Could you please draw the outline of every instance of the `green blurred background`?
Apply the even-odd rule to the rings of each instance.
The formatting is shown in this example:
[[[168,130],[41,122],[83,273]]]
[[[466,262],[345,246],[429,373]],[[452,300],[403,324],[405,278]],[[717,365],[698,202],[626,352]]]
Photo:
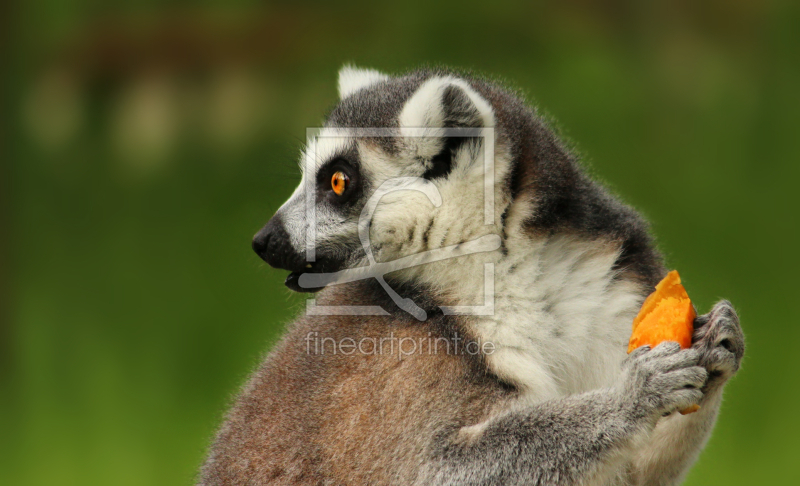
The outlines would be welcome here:
[[[470,68],[507,79],[554,119],[584,155],[592,172],[649,217],[671,266],[679,269],[700,310],[706,311],[718,297],[730,298],[740,310],[749,346],[742,372],[730,385],[716,432],[688,480],[689,485],[800,484],[800,470],[794,464],[800,451],[797,276],[800,155],[800,9],[795,1],[591,1],[453,3],[422,1],[353,3],[222,1],[179,2],[127,1],[41,0],[4,3],[0,11],[2,106],[0,185],[0,485],[190,485],[227,403],[303,301],[283,287],[284,272],[270,270],[250,251],[250,239],[299,181],[295,160],[307,126],[316,126],[336,98],[336,71],[346,61],[395,73],[427,62]]]

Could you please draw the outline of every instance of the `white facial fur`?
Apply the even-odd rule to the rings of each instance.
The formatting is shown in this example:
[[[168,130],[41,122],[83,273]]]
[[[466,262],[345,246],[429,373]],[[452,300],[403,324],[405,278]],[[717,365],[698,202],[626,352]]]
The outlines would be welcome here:
[[[302,154],[300,164],[302,179],[292,195],[278,210],[293,247],[297,252],[305,254],[307,246],[307,230],[311,229],[315,234],[311,235],[316,245],[323,244],[332,244],[357,234],[357,222],[345,220],[324,205],[311,204],[306,200],[309,188],[313,194],[316,189],[316,177],[318,169],[330,158],[354,145],[356,140],[341,133],[333,133],[328,129],[321,132],[318,137],[310,138]],[[308,223],[312,220],[317,223],[313,226]]]
[[[506,256],[499,251],[465,256],[400,272],[400,277],[422,282],[442,296],[451,305],[483,305],[484,263],[495,263],[495,310],[492,316],[470,318],[473,331],[482,341],[491,341],[497,350],[487,359],[494,372],[540,399],[559,396],[611,385],[618,375],[620,363],[624,358],[630,323],[641,303],[641,290],[636,284],[616,278],[614,267],[619,250],[615,245],[561,236],[536,240],[521,230],[522,223],[535,209],[530,201],[520,200],[510,207],[509,195],[501,183],[510,167],[509,149],[498,142],[495,149],[495,224],[484,225],[482,192],[483,174],[482,150],[475,154],[463,149],[454,160],[454,169],[447,179],[434,179],[444,203],[435,209],[422,194],[398,193],[385,197],[373,222],[373,243],[381,246],[380,259],[389,260],[404,255],[469,241],[486,234],[501,234],[501,215],[506,209]],[[477,108],[484,126],[494,126],[494,116],[488,103],[460,80],[435,78],[422,85],[403,110],[400,118],[402,127],[431,127],[432,135],[442,123],[441,94],[446,86],[454,83],[463,89]],[[429,157],[441,148],[434,138],[409,143],[406,158]],[[378,165],[386,164],[380,157],[367,157]],[[428,243],[424,245],[422,234],[428,230]],[[414,240],[408,240],[413,227]]]
[[[469,318],[471,329],[480,340],[492,342],[496,351],[486,359],[495,374],[542,400],[611,385],[619,371],[632,318],[641,303],[641,292],[635,283],[617,279],[614,267],[619,249],[610,243],[589,241],[563,235],[537,239],[522,231],[522,223],[535,209],[531,201],[520,198],[511,206],[510,196],[502,183],[511,167],[509,148],[496,136],[494,151],[495,203],[493,224],[484,225],[484,145],[466,143],[453,157],[451,172],[445,177],[433,179],[443,201],[437,209],[423,193],[401,190],[384,196],[374,214],[370,231],[373,253],[378,261],[390,261],[402,256],[470,241],[487,234],[502,234],[502,216],[505,211],[505,255],[500,250],[470,255],[400,271],[393,276],[425,284],[449,305],[483,305],[484,264],[494,263],[494,315]],[[495,118],[491,105],[465,82],[449,76],[433,78],[423,83],[402,109],[399,119],[400,129],[423,128],[430,137],[406,137],[398,154],[393,155],[358,139],[332,138],[326,128],[317,140],[310,140],[304,156],[304,182],[281,210],[295,249],[305,249],[305,180],[315,177],[318,166],[340,151],[355,146],[359,154],[362,176],[374,189],[390,178],[423,175],[428,161],[442,150],[441,129],[447,117],[441,100],[446,89],[455,86],[465,94],[473,110],[465,110],[464,121],[482,127],[495,127]],[[333,212],[317,206],[316,240],[318,245],[357,240],[357,221],[343,221]],[[344,96],[385,78],[374,71],[341,72],[340,89]]]
[[[371,241],[380,249],[376,254],[382,260],[388,260],[411,254],[464,242],[488,234],[499,234],[501,229],[497,224],[504,208],[503,202],[507,197],[497,184],[495,200],[502,202],[495,207],[495,225],[483,225],[484,195],[484,157],[486,145],[480,137],[462,145],[453,156],[451,172],[445,177],[432,180],[441,195],[443,204],[436,209],[423,194],[410,191],[389,194],[383,198],[373,218]],[[465,122],[475,127],[494,128],[494,115],[491,106],[463,80],[448,76],[432,78],[423,83],[405,105],[399,117],[400,131],[416,135],[404,139],[399,156],[389,159],[373,148],[362,147],[362,160],[368,172],[381,183],[390,177],[407,176],[421,176],[430,166],[430,160],[442,150],[447,114],[443,105],[443,97],[446,89],[456,87],[464,93],[471,104],[465,111]],[[508,148],[494,143],[494,180],[502,180],[509,169]]]

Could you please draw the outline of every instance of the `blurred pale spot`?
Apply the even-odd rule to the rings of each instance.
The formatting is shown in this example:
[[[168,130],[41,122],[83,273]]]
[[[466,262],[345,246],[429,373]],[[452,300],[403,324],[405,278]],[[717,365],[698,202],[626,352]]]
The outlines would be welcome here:
[[[34,83],[23,104],[22,111],[23,121],[31,137],[43,148],[47,150],[57,150],[62,148],[74,138],[81,128],[85,118],[83,102],[78,81],[70,72],[59,70],[53,70],[43,75]]]
[[[260,79],[256,78],[252,73],[240,68],[227,68],[216,73],[209,87],[204,123],[204,128],[213,143],[223,149],[235,150],[246,146],[257,134],[263,123],[263,116],[265,105],[265,89],[261,86]]]
[[[142,174],[152,173],[167,163],[171,152],[174,148],[178,129],[178,120],[177,91],[174,80],[164,74],[148,74],[136,79],[120,93],[120,97],[111,115],[111,134],[113,145],[124,164],[134,172]]]

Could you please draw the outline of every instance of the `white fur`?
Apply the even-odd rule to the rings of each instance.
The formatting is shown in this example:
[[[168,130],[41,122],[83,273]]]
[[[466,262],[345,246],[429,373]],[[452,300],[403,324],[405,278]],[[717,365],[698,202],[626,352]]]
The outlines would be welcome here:
[[[499,251],[470,255],[407,270],[400,276],[426,285],[438,293],[447,305],[482,305],[484,297],[484,263],[494,263],[494,315],[468,318],[473,334],[483,342],[492,342],[496,351],[486,357],[490,369],[500,377],[540,400],[611,386],[619,375],[632,320],[642,302],[642,292],[637,284],[616,278],[614,266],[619,250],[610,243],[588,241],[565,236],[536,239],[513,229],[514,215],[509,213],[507,224],[510,229],[506,244],[509,253],[505,256]],[[433,208],[425,199],[411,194],[387,201],[373,222],[373,242],[380,242],[382,260],[394,259],[400,255],[469,241],[485,234],[500,233],[495,225],[484,225],[480,213],[482,199],[455,183],[451,191],[443,183],[440,187],[444,201],[440,208]],[[421,234],[433,218],[427,248],[421,245]],[[478,214],[464,218],[463,212],[452,210],[457,206],[461,210],[470,209]],[[406,237],[412,225],[416,228],[414,242],[408,242]]]
[[[341,100],[363,88],[384,80],[388,79],[388,76],[372,69],[364,69],[349,65],[345,65],[339,70],[338,89]]]
[[[619,244],[571,235],[535,236],[523,230],[523,222],[536,212],[535,202],[520,195],[513,203],[502,183],[495,184],[493,224],[484,224],[483,155],[482,147],[466,144],[454,155],[452,171],[446,178],[432,179],[441,196],[442,204],[435,208],[424,194],[410,191],[391,192],[380,200],[370,225],[370,238],[377,261],[393,260],[403,256],[471,241],[488,234],[504,235],[504,249],[468,255],[399,271],[391,276],[426,285],[445,306],[472,306],[484,304],[484,265],[494,265],[494,314],[464,317],[474,338],[494,344],[494,351],[485,358],[491,371],[523,392],[517,406],[615,385],[620,373],[632,321],[644,299],[642,285],[618,275],[614,266],[619,256]],[[463,80],[448,77],[435,77],[422,84],[400,112],[399,128],[429,128],[431,138],[405,138],[398,154],[390,154],[362,140],[324,139],[310,142],[304,157],[304,181],[314,180],[319,165],[353,143],[359,152],[362,177],[374,188],[395,177],[422,176],[426,161],[441,151],[441,129],[445,119],[442,97],[449,85],[462,89],[479,113],[478,126],[493,127],[496,121],[490,104]],[[647,441],[635,443],[634,465],[644,469],[663,448],[678,450],[683,436],[676,417],[662,422]],[[325,208],[317,207],[317,242],[357,239],[357,221],[343,221]],[[303,245],[307,220],[305,213],[304,182],[282,209],[292,241],[299,250]],[[343,97],[386,77],[376,72],[345,67],[340,74],[339,89]],[[494,139],[494,181],[504,181],[511,167],[511,153],[506,141]],[[586,484],[606,481],[605,475],[624,474],[621,455],[609,458],[601,476],[588,479]],[[462,429],[458,439],[468,443],[480,435],[486,422]]]
[[[399,119],[401,127],[431,127],[438,128],[444,125],[444,115],[442,101],[444,90],[450,86],[457,86],[464,92],[477,109],[481,118],[480,126],[488,128],[495,125],[493,111],[489,103],[484,99],[470,86],[464,81],[447,75],[446,77],[434,77],[424,82],[406,104],[401,113]]]
[[[493,316],[469,318],[473,331],[480,340],[492,342],[497,350],[486,359],[493,372],[542,400],[612,385],[619,374],[632,321],[642,301],[642,292],[637,284],[615,278],[614,266],[619,249],[610,243],[587,241],[565,236],[533,239],[519,229],[522,221],[533,209],[521,200],[507,214],[506,257],[499,251],[476,254],[405,270],[397,276],[425,284],[439,294],[447,305],[482,305],[484,293],[484,263],[495,264],[495,311]],[[482,164],[480,160],[469,162],[461,160],[447,179],[435,181],[444,202],[435,209],[423,194],[396,193],[385,196],[372,219],[371,238],[379,261],[392,260],[404,255],[470,241],[487,234],[501,234],[499,225],[483,225]],[[505,147],[499,146],[495,161],[498,180],[502,180],[509,166]],[[498,191],[495,222],[499,222],[508,202],[508,195]],[[427,245],[423,244],[423,232],[430,226]],[[407,240],[412,228],[414,241]]]
[[[348,137],[346,131],[327,128],[321,130],[317,136],[309,138],[301,156],[300,167],[303,175],[300,183],[292,195],[279,209],[283,223],[289,235],[292,246],[298,252],[305,252],[307,247],[306,232],[309,227],[309,219],[317,221],[313,227],[315,244],[332,241],[343,236],[344,232],[343,222],[325,207],[317,205],[310,209],[314,213],[309,215],[306,198],[306,190],[309,186],[316,187],[316,174],[320,167],[327,161],[339,154],[344,152],[356,142],[354,138]],[[352,222],[350,231],[355,231],[355,222]]]
[[[570,237],[560,236],[537,241],[511,242],[508,257],[498,263],[495,275],[495,315],[473,321],[473,330],[484,340],[493,342],[497,351],[486,357],[490,367],[500,377],[535,395],[539,401],[612,385],[619,374],[632,319],[641,303],[641,293],[635,284],[622,280],[615,280],[613,265],[617,257],[617,250],[606,244],[576,240]]]
[[[493,343],[495,350],[486,360],[492,371],[539,401],[612,385],[619,373],[632,320],[641,302],[641,289],[632,282],[615,278],[614,264],[620,248],[610,243],[565,236],[533,238],[521,230],[522,222],[536,209],[530,201],[517,200],[512,207],[508,195],[499,185],[495,192],[495,224],[485,225],[483,215],[483,149],[465,146],[456,155],[450,176],[433,180],[444,202],[436,209],[424,194],[403,190],[386,195],[376,209],[369,234],[377,261],[387,261],[415,253],[470,241],[488,234],[502,234],[501,215],[506,210],[506,255],[499,250],[461,257],[401,271],[395,276],[427,284],[448,306],[484,305],[484,263],[494,263],[494,315],[467,318],[475,337]],[[310,141],[304,156],[304,181],[314,177],[319,165],[354,142],[361,158],[362,177],[374,188],[393,177],[420,176],[425,168],[419,162],[436,154],[441,148],[440,138],[407,138],[399,156],[388,155],[379,148],[356,139],[330,138],[324,129],[321,137]],[[434,136],[444,123],[442,96],[448,85],[460,87],[477,109],[483,126],[494,126],[492,107],[464,81],[450,77],[435,77],[423,83],[401,111],[399,126],[429,128]],[[317,207],[317,243],[356,237],[356,221],[341,221]],[[282,209],[293,244],[304,245],[304,184]],[[495,140],[495,181],[503,181],[509,170],[511,157],[507,147]],[[377,78],[371,74],[360,74],[361,83],[351,83],[354,73],[343,70],[347,91]]]
[[[565,236],[537,240],[519,230],[522,222],[536,208],[524,201],[518,201],[506,214],[508,255],[503,256],[499,250],[490,254],[478,254],[407,270],[402,277],[425,283],[447,300],[448,305],[483,305],[483,269],[486,262],[495,263],[495,311],[493,316],[470,318],[472,330],[480,340],[493,342],[496,349],[486,360],[494,373],[542,400],[611,385],[619,374],[632,321],[642,300],[641,291],[637,284],[617,279],[613,267],[618,255],[618,248],[606,242],[587,241]],[[388,260],[404,255],[464,242],[489,234],[500,234],[499,225],[484,225],[482,215],[483,163],[480,150],[477,159],[463,149],[449,178],[435,181],[444,203],[436,209],[420,194],[396,194],[385,197],[373,220],[372,241],[379,246],[381,259]],[[485,124],[494,124],[494,117],[489,104],[462,81],[449,78],[434,78],[423,84],[405,106],[400,117],[400,126],[439,127],[443,120],[441,96],[445,87],[454,84],[463,89],[478,107]],[[503,180],[510,166],[510,156],[503,144],[495,148],[495,180]],[[509,195],[498,189],[496,195],[496,223],[509,203]],[[417,156],[428,156],[438,150],[417,139],[412,142]],[[387,161],[364,154],[376,166],[393,167]],[[432,221],[426,246],[421,235]],[[413,226],[415,241],[406,239]]]

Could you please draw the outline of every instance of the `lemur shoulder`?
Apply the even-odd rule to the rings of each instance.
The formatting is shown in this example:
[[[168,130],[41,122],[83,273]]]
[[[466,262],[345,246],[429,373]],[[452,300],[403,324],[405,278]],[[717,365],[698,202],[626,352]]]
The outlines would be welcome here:
[[[744,351],[743,337],[734,308],[724,300],[696,321],[693,347],[682,351],[674,342],[625,354],[632,318],[666,270],[642,218],[586,175],[573,156],[539,115],[510,91],[479,77],[443,70],[425,70],[394,77],[346,66],[339,74],[340,101],[327,118],[319,136],[309,139],[301,160],[303,179],[295,192],[254,238],[253,248],[269,265],[290,271],[286,286],[305,291],[302,279],[365,266],[370,254],[379,263],[460,246],[489,235],[499,241],[496,248],[398,269],[384,277],[327,285],[314,296],[318,311],[299,316],[249,380],[218,433],[198,482],[203,485],[473,484],[666,485],[679,483],[708,439],[717,415],[725,382],[737,371]],[[400,179],[420,181],[440,195],[436,204],[421,190],[395,190],[380,196],[365,227],[362,216],[374,192]],[[387,292],[387,287],[425,312],[422,319],[410,313]],[[491,312],[461,313],[445,309],[483,307],[490,296]],[[479,129],[481,136],[451,136],[447,129]],[[486,167],[491,167],[491,204],[486,206]],[[673,412],[700,403],[700,412],[685,416]],[[308,261],[307,234],[313,234],[315,259]],[[350,309],[382,309],[378,312],[335,312],[346,306]],[[389,131],[366,136],[358,130],[375,128]],[[370,247],[365,249],[359,230],[367,229]]]

